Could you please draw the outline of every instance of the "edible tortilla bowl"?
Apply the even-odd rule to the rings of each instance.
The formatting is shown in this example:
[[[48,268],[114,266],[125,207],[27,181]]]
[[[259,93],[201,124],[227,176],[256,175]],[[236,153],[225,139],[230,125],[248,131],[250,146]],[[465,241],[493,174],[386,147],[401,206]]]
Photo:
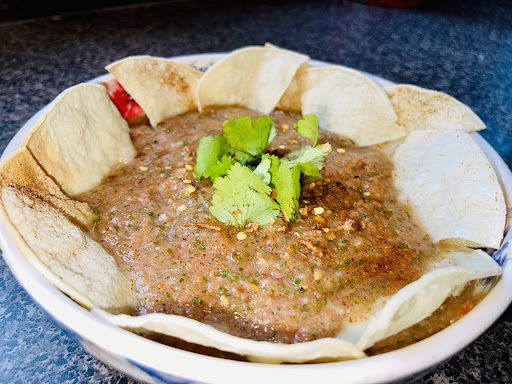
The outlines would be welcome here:
[[[42,308],[85,349],[108,364],[139,380],[152,383],[171,382],[239,382],[241,377],[248,382],[282,379],[297,382],[310,382],[318,380],[329,382],[388,382],[415,376],[447,359],[479,336],[495,321],[511,302],[512,274],[508,245],[511,236],[507,233],[500,248],[493,257],[503,266],[503,275],[497,284],[483,300],[468,314],[444,330],[424,340],[395,351],[352,361],[318,364],[276,365],[241,362],[210,357],[177,349],[163,345],[113,326],[80,306],[52,285],[28,262],[5,227],[0,226],[0,237],[4,258],[18,280],[25,289]],[[471,135],[491,161],[502,183],[506,196],[507,206],[511,207],[512,175],[504,162],[482,137],[477,134]],[[12,140],[3,154],[3,159],[15,152],[24,137],[32,128],[43,112],[42,110],[29,120]],[[221,58],[223,54],[210,54],[173,58],[204,68]],[[91,81],[96,83],[110,79],[110,74]],[[387,81],[372,77],[382,85],[391,85]],[[312,61],[313,66],[326,64]]]

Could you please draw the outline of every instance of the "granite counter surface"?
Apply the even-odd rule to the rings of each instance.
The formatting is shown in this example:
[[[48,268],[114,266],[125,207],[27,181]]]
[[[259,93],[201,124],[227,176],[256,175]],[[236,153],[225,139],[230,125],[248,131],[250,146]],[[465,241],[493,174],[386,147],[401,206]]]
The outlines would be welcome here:
[[[27,119],[67,87],[102,74],[104,65],[125,56],[139,54],[169,56],[203,52],[228,51],[244,45],[269,42],[306,53],[313,58],[355,67],[397,82],[411,83],[448,92],[473,108],[489,127],[482,134],[497,150],[508,164],[512,165],[512,2],[438,1],[420,9],[404,10],[371,7],[347,1],[257,2],[218,1],[213,4],[202,0],[152,4],[0,24],[0,151],[4,149],[8,142]],[[106,366],[88,354],[53,323],[30,299],[0,258],[0,383],[75,383],[132,382],[122,374]],[[421,379],[416,383],[512,383],[512,307],[482,336],[452,359]]]

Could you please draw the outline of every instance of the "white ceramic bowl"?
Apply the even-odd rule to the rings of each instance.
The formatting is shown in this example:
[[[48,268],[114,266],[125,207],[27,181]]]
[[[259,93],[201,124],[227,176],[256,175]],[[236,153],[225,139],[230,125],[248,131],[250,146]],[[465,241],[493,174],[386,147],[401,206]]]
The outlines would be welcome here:
[[[320,364],[274,365],[234,361],[206,356],[173,348],[150,340],[113,326],[83,308],[53,286],[27,261],[6,229],[0,226],[0,240],[6,262],[19,282],[35,301],[41,307],[86,350],[101,360],[136,379],[150,383],[192,383],[197,382],[220,383],[262,383],[272,382],[309,383],[313,382],[326,383],[336,382],[353,383],[388,382],[413,377],[446,360],[481,335],[506,309],[512,300],[512,265],[509,246],[512,236],[508,232],[502,246],[493,256],[504,267],[503,276],[491,292],[467,315],[442,331],[424,340],[396,351],[352,361]],[[491,161],[501,181],[506,195],[507,207],[511,207],[512,185],[512,174],[502,159],[480,135],[472,134],[475,140]],[[11,154],[19,147],[22,139],[32,127],[47,106],[31,118],[13,138],[2,155],[2,159]],[[225,54],[202,54],[173,58],[192,64],[200,69],[205,69]],[[369,75],[381,85],[390,85],[389,81]],[[108,80],[111,75],[104,75],[91,81],[98,82]],[[327,65],[323,62],[313,61],[313,65]]]

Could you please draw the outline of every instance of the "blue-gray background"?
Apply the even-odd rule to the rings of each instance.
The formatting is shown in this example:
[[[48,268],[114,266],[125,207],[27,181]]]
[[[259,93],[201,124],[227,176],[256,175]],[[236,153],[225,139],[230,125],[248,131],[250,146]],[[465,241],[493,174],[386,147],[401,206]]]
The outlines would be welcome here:
[[[346,1],[297,2],[197,1],[185,1],[136,6],[12,22],[0,23],[0,150],[4,149],[10,139],[27,119],[65,88],[104,73],[103,67],[110,62],[128,55],[141,54],[169,56],[203,52],[229,51],[243,45],[269,42],[305,53],[314,58],[355,67],[397,82],[411,83],[448,92],[473,108],[489,127],[482,134],[511,166],[512,158],[512,1],[430,1],[424,8],[404,10],[371,7]],[[18,284],[0,258],[0,382],[18,383],[107,382],[120,383],[132,382],[120,373],[104,365],[86,353],[51,322]],[[512,311],[510,307],[499,321],[469,347],[419,381],[425,383],[512,382]]]

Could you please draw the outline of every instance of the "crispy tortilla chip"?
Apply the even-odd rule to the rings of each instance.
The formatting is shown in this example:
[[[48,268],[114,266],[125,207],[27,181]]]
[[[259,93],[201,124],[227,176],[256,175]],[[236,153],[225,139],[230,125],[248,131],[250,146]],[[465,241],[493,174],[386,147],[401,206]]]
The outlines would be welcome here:
[[[324,338],[309,342],[293,344],[282,344],[241,338],[219,331],[213,327],[185,317],[160,313],[156,313],[140,316],[114,315],[95,309],[93,311],[108,321],[115,325],[135,331],[150,331],[180,338],[188,342],[218,349],[224,351],[235,353],[247,357],[250,361],[265,363],[281,363],[286,362],[293,363],[343,360],[363,357],[366,355],[362,351],[345,341],[335,338]]]
[[[91,189],[99,184],[103,178],[116,167],[133,159],[136,153],[130,138],[127,124],[107,95],[105,87],[97,84],[79,84],[68,89],[61,94],[34,130],[28,141],[28,148],[47,174],[53,178],[67,194],[73,196]]]
[[[367,322],[355,324],[347,324],[340,337],[354,344],[362,350],[367,349],[378,341],[393,335],[415,324],[431,315],[449,296],[458,295],[469,281],[500,275],[502,271],[498,264],[487,254],[480,250],[461,249],[448,251],[443,255],[443,259],[434,266],[431,272],[425,274],[418,280],[404,287],[386,301],[385,305],[375,306],[374,313]]]
[[[29,260],[51,283],[78,302],[88,308],[99,307],[116,313],[127,311],[135,305],[135,296],[130,281],[118,268],[113,258],[103,248],[74,225],[60,212],[35,196],[12,187],[2,187],[1,194],[1,209],[4,223],[10,222],[16,230],[10,231],[17,236],[16,231],[21,235],[17,242],[23,241],[30,250],[23,252]]]
[[[292,80],[299,67],[308,60],[307,56],[271,46],[273,47],[246,47],[232,52],[223,59],[208,69],[199,82],[197,90],[197,99],[200,112],[209,106],[230,105],[238,105],[254,109],[265,114],[270,113],[276,106]]]
[[[110,64],[106,68],[119,82],[138,104],[142,107],[149,119],[152,126],[157,126],[160,122],[183,113],[196,109],[195,92],[197,85],[202,73],[189,65],[163,58],[147,56],[131,56]]]
[[[405,129],[396,124],[396,116],[392,106],[384,91],[374,82],[356,71],[340,66],[332,66],[328,67],[313,67],[306,70],[304,90],[301,100],[303,114],[315,114],[319,120],[319,124],[322,128],[353,140],[358,146],[367,146],[385,142],[403,137],[406,133]]]
[[[412,211],[434,242],[448,239],[461,240],[463,244],[471,246],[499,248],[500,243],[503,236],[506,210],[503,193],[497,177],[488,159],[468,133],[458,130],[423,130],[411,132],[403,144],[396,149],[393,158],[395,168],[393,178],[400,200],[411,205]]]
[[[477,115],[467,106],[447,94],[440,92],[426,89],[411,85],[404,84],[387,87],[386,91],[392,103],[398,118],[397,122],[409,131],[427,129],[433,130],[438,129],[457,129],[472,132],[485,129],[485,125]]]
[[[29,191],[36,196],[62,212],[72,221],[82,226],[87,227],[91,225],[94,215],[87,203],[75,201],[66,196],[49,176],[47,176],[34,159],[27,149],[23,148],[7,159],[3,162],[0,171],[0,186],[10,186]]]

